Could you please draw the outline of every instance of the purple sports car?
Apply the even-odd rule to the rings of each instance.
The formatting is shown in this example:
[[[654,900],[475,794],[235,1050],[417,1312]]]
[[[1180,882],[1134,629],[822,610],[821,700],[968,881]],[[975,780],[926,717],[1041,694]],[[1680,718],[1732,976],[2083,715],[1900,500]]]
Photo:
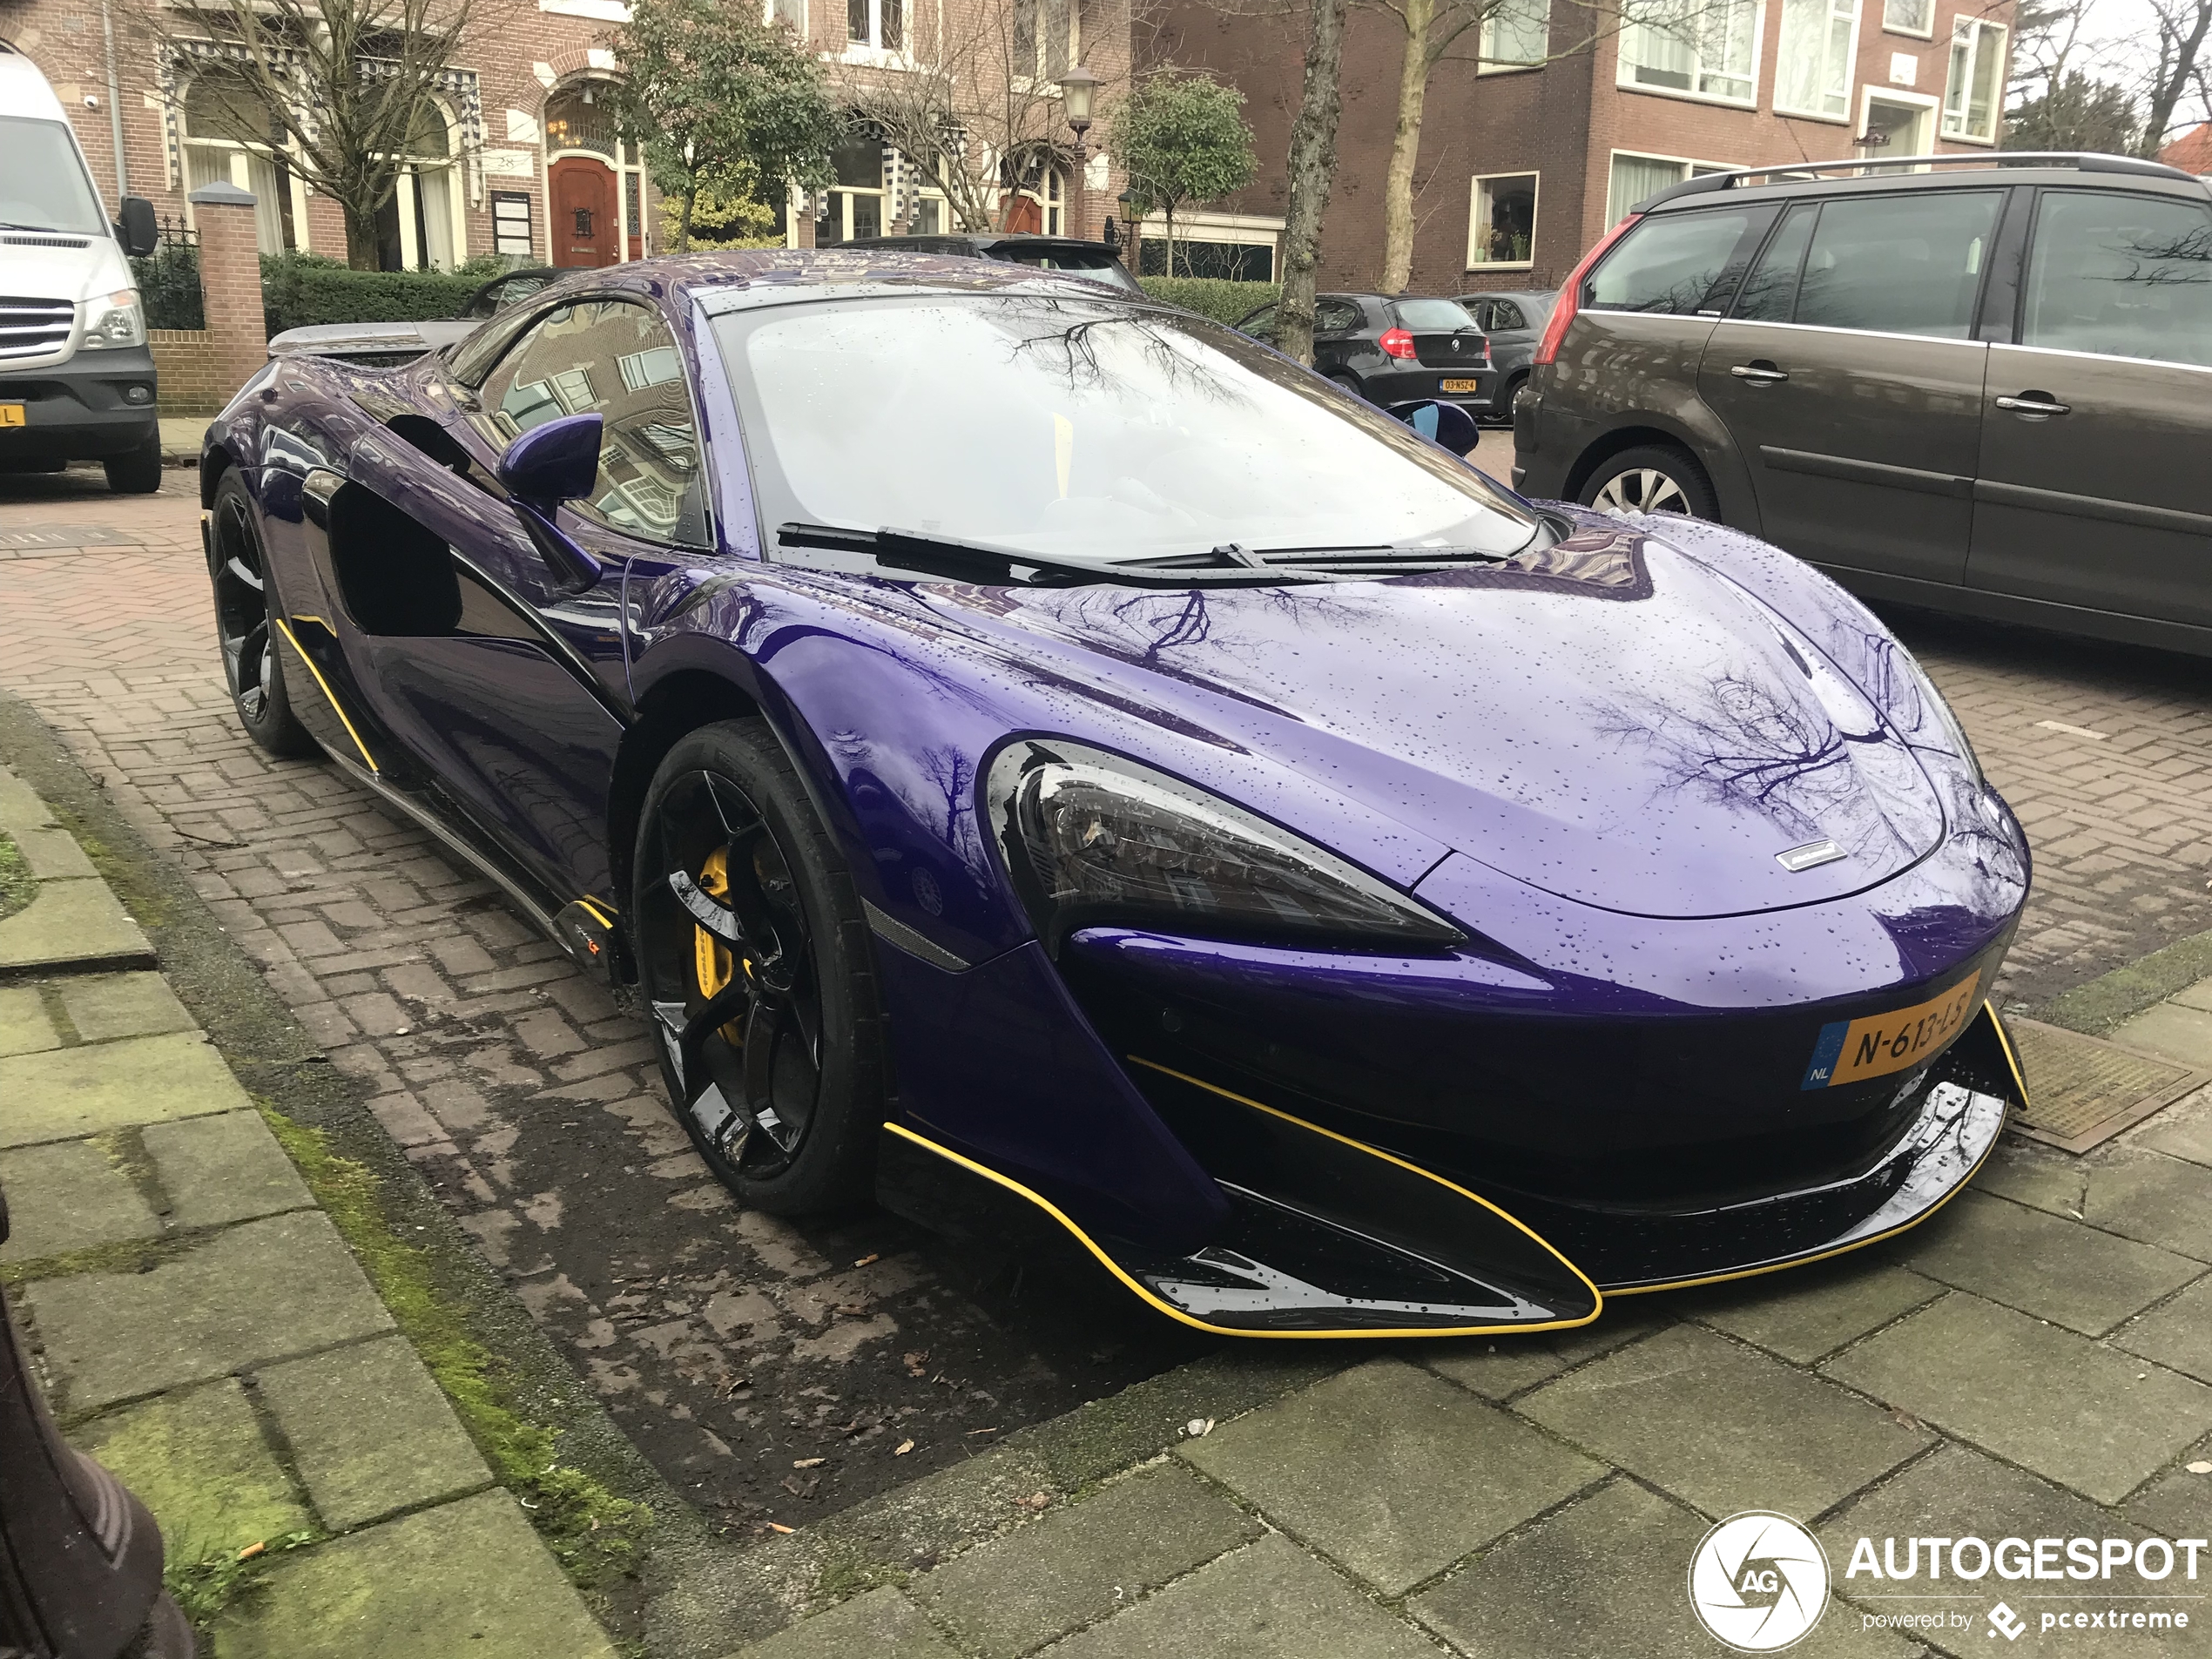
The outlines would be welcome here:
[[[802,1212],[873,1198],[941,1230],[1016,1231],[1095,1261],[1163,1314],[1244,1336],[1457,1334],[1586,1323],[1611,1295],[1764,1271],[1865,1244],[1920,1221],[1973,1177],[2023,1091],[1988,992],[2028,890],[2028,846],[1939,694],[1878,620],[1811,569],[1740,532],[1521,500],[1441,446],[1435,404],[1393,418],[1224,327],[1069,276],[957,259],[854,250],[655,260],[572,274],[444,351],[388,372],[291,357],[269,365],[209,430],[201,478],[223,658],[246,729],[275,754],[322,752],[498,883],[519,911],[634,1001],[659,1039],[674,1110],[745,1204]]]

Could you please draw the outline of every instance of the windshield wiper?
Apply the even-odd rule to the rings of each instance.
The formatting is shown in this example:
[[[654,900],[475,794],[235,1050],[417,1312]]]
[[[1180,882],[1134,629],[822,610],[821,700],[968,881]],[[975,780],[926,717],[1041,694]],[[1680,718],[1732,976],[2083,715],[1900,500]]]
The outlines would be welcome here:
[[[12,221],[0,220],[0,231],[10,231],[46,234],[88,236],[93,233],[65,230],[62,227],[24,224]]]
[[[1016,549],[921,535],[890,528],[872,531],[793,522],[779,526],[776,536],[781,547],[820,549],[871,556],[881,563],[949,580],[995,585],[1113,585],[1184,590],[1194,585],[1265,585],[1332,579],[1330,573],[1218,562],[1213,554],[1197,556],[1208,563],[1200,565],[1163,568],[1159,563],[1095,563],[1060,560]]]

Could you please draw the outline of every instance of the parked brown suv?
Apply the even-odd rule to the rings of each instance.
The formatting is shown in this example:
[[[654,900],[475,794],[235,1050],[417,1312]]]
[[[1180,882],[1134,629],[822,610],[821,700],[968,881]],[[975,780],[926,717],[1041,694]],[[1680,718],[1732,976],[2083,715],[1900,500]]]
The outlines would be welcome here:
[[[1516,488],[1619,509],[1688,512],[1742,527],[1817,563],[1862,594],[2212,655],[2212,187],[2174,167],[2118,156],[2000,153],[1809,165],[1701,176],[1648,199],[1591,252],[1565,285],[1515,409]]]

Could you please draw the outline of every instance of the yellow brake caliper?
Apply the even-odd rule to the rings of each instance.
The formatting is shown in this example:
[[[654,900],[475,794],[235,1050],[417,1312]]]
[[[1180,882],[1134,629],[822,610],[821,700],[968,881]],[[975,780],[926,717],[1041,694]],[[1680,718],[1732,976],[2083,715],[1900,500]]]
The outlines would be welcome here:
[[[695,926],[694,951],[695,978],[702,997],[711,999],[730,985],[737,966],[732,951],[705,927]],[[698,881],[702,892],[718,900],[725,900],[729,890],[726,848],[718,847],[706,858]],[[744,1033],[743,1021],[732,1021],[721,1028],[721,1035],[733,1048],[742,1046]]]

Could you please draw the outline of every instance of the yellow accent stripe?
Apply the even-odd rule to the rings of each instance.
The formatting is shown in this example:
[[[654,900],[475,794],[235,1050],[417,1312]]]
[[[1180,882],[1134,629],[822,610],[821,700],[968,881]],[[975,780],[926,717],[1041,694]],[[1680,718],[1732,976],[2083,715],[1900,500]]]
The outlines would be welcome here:
[[[2009,1036],[1992,1004],[1986,1001],[1984,1006],[1991,1019],[1993,1028],[2019,1093],[2020,1110],[2024,1116],[2031,1112],[2031,1100],[2022,1071]]]
[[[289,627],[282,618],[271,618],[311,673],[357,748],[372,773],[377,773],[381,771],[320,670],[307,655]]]
[[[884,1129],[1009,1190],[1042,1210],[1081,1243],[1103,1266],[1134,1294],[1157,1311],[1183,1324],[1213,1334],[1245,1339],[1391,1339],[1467,1336],[1570,1328],[1595,1319],[1596,1311],[1583,1319],[1542,1323],[1410,1329],[1354,1329],[1274,1332],[1212,1325],[1173,1306],[1131,1276],[1055,1204],[1024,1184],[897,1123],[886,1123]]]
[[[1777,1272],[1830,1259],[1895,1237],[1924,1223],[1965,1188],[1993,1153],[2002,1134],[1993,1136],[1981,1158],[1952,1188],[1928,1209],[1895,1228],[1833,1250],[1754,1268],[1701,1278],[1612,1290],[1608,1294],[1615,1298],[1701,1286]],[[1985,1011],[1989,1014],[2025,1105],[2026,1093],[2016,1062],[1993,1008],[1985,1001]]]
[[[587,897],[580,897],[575,901],[603,926],[612,927],[612,919],[602,907],[601,901]]]
[[[291,620],[300,623],[313,623],[323,628],[335,637],[335,629],[327,619],[320,616],[304,613],[295,613]]]

